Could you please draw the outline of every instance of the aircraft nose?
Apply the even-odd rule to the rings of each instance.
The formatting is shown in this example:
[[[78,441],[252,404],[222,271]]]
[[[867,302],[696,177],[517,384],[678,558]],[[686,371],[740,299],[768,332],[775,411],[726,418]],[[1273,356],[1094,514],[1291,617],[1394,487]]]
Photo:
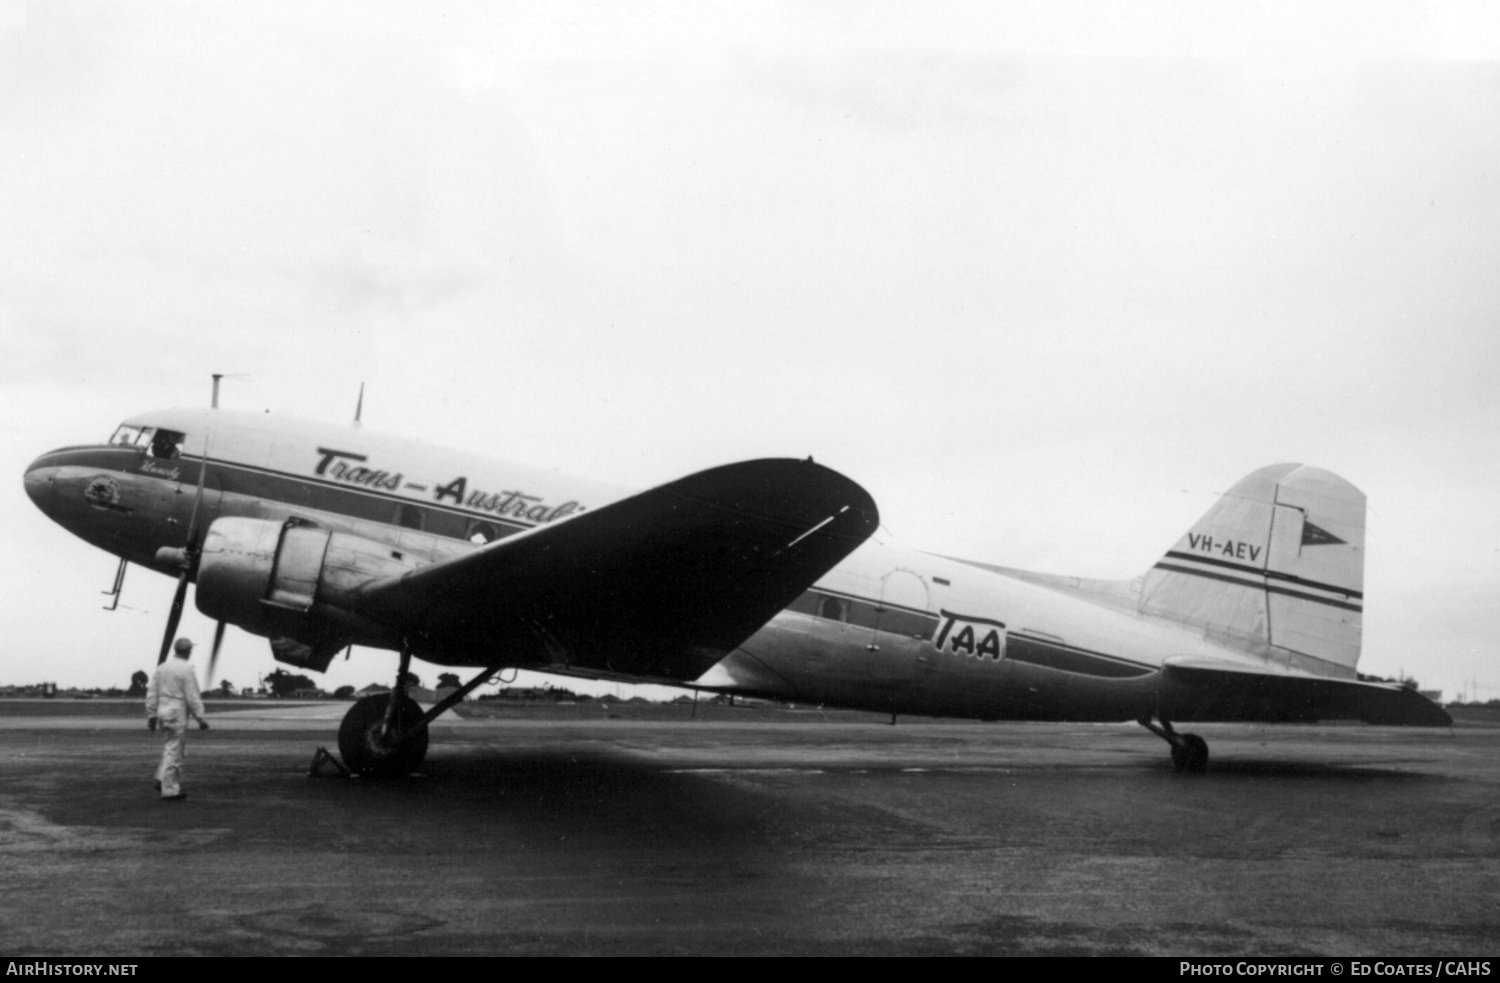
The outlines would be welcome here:
[[[41,511],[50,515],[54,494],[55,468],[42,465],[40,458],[26,470],[23,479],[26,493]]]

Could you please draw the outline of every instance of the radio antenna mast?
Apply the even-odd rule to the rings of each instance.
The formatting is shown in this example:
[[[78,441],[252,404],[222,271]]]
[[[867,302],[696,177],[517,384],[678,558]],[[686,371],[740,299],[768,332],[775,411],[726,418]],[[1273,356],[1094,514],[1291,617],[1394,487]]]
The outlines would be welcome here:
[[[353,423],[353,426],[357,428],[361,426],[362,404],[365,384],[362,380],[360,387],[356,407]]]
[[[211,377],[212,379],[212,385],[211,408],[217,409],[219,404],[220,386],[221,379],[243,379],[251,377],[245,374],[235,374],[213,373]]]

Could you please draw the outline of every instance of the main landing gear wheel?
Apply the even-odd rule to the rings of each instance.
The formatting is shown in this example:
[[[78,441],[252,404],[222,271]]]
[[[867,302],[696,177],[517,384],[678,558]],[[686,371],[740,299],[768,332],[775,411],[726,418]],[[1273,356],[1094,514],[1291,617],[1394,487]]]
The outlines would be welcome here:
[[[1206,741],[1195,734],[1179,734],[1180,743],[1174,743],[1170,752],[1175,772],[1182,773],[1202,773],[1206,768],[1209,753]]]
[[[423,713],[417,702],[403,696],[398,705],[394,733],[388,733],[385,724],[386,710],[391,697],[388,693],[361,698],[347,713],[339,729],[339,749],[345,765],[356,774],[372,777],[397,777],[412,773],[421,766],[429,745],[429,735],[426,726],[408,734],[401,734],[402,727],[421,719]]]

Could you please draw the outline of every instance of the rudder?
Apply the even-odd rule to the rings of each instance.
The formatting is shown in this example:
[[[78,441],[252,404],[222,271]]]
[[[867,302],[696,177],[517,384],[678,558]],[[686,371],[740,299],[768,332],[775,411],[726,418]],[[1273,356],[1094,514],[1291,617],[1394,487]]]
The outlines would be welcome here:
[[[1360,653],[1364,549],[1365,495],[1350,483],[1328,471],[1293,463],[1260,468],[1237,483],[1146,574],[1140,612],[1201,628],[1213,639],[1292,667],[1325,675],[1354,679]]]

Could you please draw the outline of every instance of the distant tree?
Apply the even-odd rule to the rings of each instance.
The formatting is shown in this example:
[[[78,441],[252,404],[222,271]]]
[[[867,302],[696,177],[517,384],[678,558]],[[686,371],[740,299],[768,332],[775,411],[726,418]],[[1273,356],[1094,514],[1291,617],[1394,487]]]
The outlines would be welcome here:
[[[437,689],[451,688],[458,689],[462,684],[460,679],[455,673],[443,673],[438,676]]]
[[[262,684],[268,688],[274,696],[285,697],[300,689],[316,688],[314,682],[309,678],[303,675],[290,673],[286,670],[278,668],[262,678]]]
[[[232,683],[228,679],[221,681],[218,688],[221,694],[226,697],[233,695],[236,689]]]
[[[130,686],[128,690],[128,695],[135,696],[139,696],[144,695],[149,684],[149,676],[143,671],[136,671],[130,678]]]
[[[421,682],[419,677],[415,673],[407,672],[404,675],[404,682],[406,686],[413,687],[421,687]]]
[[[356,691],[352,685],[345,685],[336,689],[333,695],[337,698],[345,699],[353,697]]]

